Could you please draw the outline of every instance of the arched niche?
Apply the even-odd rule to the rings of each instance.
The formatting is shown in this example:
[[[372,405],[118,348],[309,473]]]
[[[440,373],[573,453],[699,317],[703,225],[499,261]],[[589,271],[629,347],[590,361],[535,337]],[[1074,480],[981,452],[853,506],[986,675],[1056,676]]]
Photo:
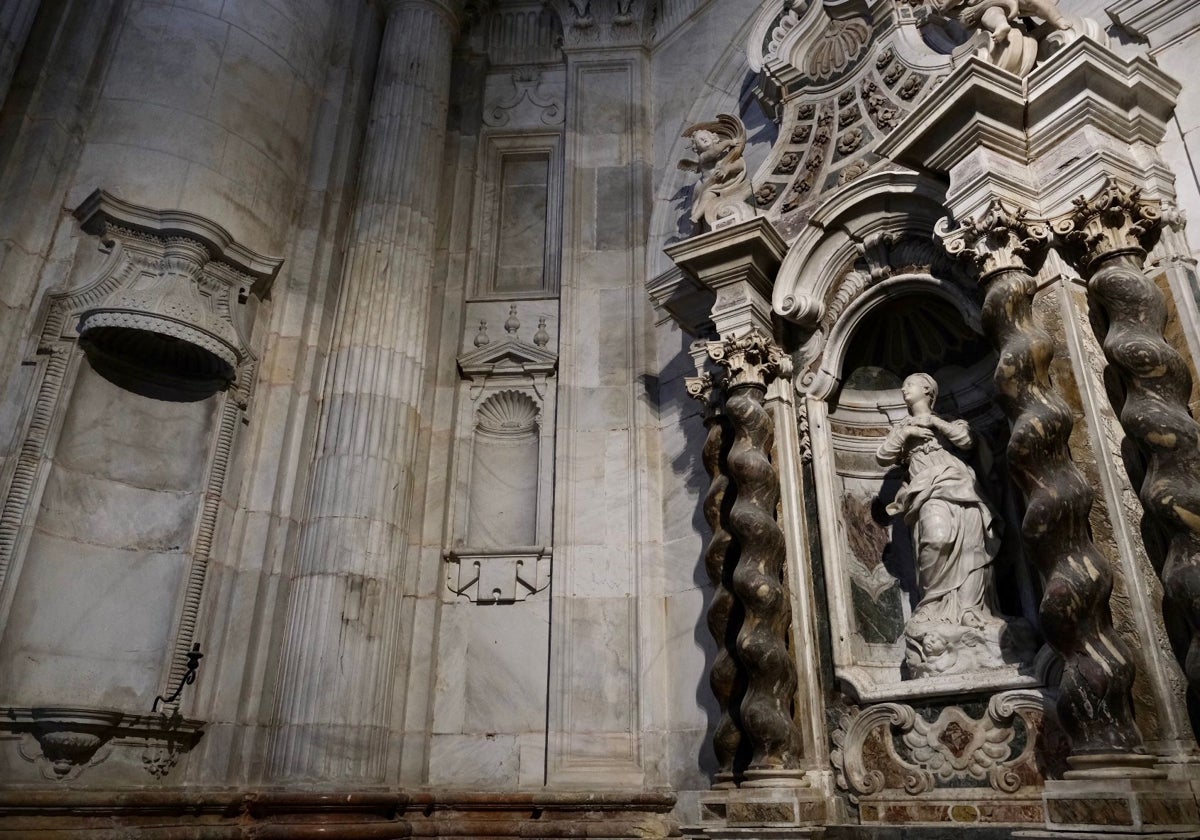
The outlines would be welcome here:
[[[893,424],[908,414],[899,386],[909,373],[929,372],[939,383],[938,413],[970,422],[979,443],[969,459],[993,505],[1005,521],[1003,546],[994,568],[1003,614],[1030,619],[1036,617],[1034,580],[1020,551],[1018,503],[1010,489],[1003,457],[1008,425],[994,400],[991,380],[997,359],[981,333],[977,301],[965,286],[926,271],[915,271],[870,284],[849,274],[842,280],[856,289],[835,305],[836,288],[826,296],[838,314],[802,378],[812,451],[812,475],[817,498],[819,537],[832,635],[835,673],[846,690],[860,702],[997,690],[1041,684],[1042,661],[1013,661],[1003,667],[965,674],[911,678],[904,666],[904,626],[919,597],[911,537],[902,520],[887,515],[886,508],[903,480],[900,468],[880,466],[874,455]]]

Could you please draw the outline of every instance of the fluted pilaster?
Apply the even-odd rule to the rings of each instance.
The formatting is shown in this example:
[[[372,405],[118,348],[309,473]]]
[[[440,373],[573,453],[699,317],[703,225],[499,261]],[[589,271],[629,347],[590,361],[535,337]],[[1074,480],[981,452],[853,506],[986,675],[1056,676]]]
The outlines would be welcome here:
[[[968,258],[986,291],[982,312],[983,329],[999,356],[994,378],[997,399],[1013,426],[1006,454],[1012,475],[1028,502],[1021,531],[1046,584],[1040,610],[1043,634],[1065,661],[1058,703],[1059,717],[1072,742],[1072,765],[1079,767],[1095,764],[1084,756],[1105,756],[1108,764],[1123,764],[1142,739],[1133,721],[1130,692],[1135,670],[1128,651],[1113,629],[1109,602],[1113,578],[1108,562],[1091,541],[1089,519],[1094,491],[1071,458],[1068,444],[1074,420],[1068,405],[1053,388],[1049,374],[1054,342],[1032,314],[1036,284],[1027,263],[1032,251],[1048,241],[1049,229],[1026,218],[1025,213],[993,201],[985,214],[953,231],[938,227],[948,252]]]
[[[706,405],[705,425],[708,430],[702,454],[703,463],[711,481],[702,507],[712,534],[704,553],[706,570],[714,590],[707,616],[707,626],[717,646],[717,651],[710,673],[710,686],[718,703],[720,717],[713,733],[713,744],[718,766],[714,787],[732,787],[735,779],[734,763],[743,739],[737,716],[744,686],[733,648],[742,620],[742,608],[734,596],[732,578],[737,558],[737,549],[732,535],[725,527],[728,508],[737,496],[727,474],[729,449],[733,439],[728,419],[720,411],[720,388],[714,385],[711,374],[687,380],[688,393]]]
[[[405,0],[389,5],[372,102],[353,225],[345,260],[325,379],[317,449],[288,608],[275,708],[279,726],[270,749],[268,774],[274,778],[384,779],[395,670],[399,659],[399,609],[409,508],[430,297],[438,182],[444,148],[454,23],[445,6],[424,0]]]
[[[799,776],[800,741],[791,714],[797,683],[796,667],[787,643],[791,609],[782,578],[786,553],[784,535],[775,517],[780,493],[778,474],[770,460],[774,431],[773,419],[762,403],[768,384],[787,369],[789,362],[769,338],[755,328],[743,337],[709,344],[709,355],[727,370],[725,411],[734,434],[727,459],[728,473],[738,493],[728,514],[728,527],[740,549],[732,578],[733,590],[745,613],[736,638],[736,657],[745,674],[745,690],[739,706],[739,719],[744,737],[749,740],[752,753],[745,775],[749,785],[782,782]]]
[[[1187,620],[1191,638],[1182,663],[1192,691],[1200,697],[1200,447],[1200,428],[1187,411],[1192,382],[1185,360],[1163,337],[1168,309],[1164,294],[1142,271],[1147,251],[1157,240],[1162,219],[1158,202],[1143,201],[1138,188],[1123,188],[1111,180],[1091,200],[1076,199],[1074,209],[1053,225],[1066,239],[1068,255],[1087,283],[1089,304],[1102,315],[1091,319],[1106,358],[1121,384],[1113,406],[1126,433],[1135,442],[1145,461],[1145,472],[1138,490],[1143,508],[1167,539],[1166,556],[1160,572],[1165,596]]]

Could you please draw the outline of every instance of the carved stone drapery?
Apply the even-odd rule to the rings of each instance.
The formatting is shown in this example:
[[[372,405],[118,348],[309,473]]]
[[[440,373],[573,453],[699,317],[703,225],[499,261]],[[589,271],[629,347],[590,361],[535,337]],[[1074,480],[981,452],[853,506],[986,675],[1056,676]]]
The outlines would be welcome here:
[[[1035,282],[1028,263],[1036,248],[1048,240],[1047,226],[1030,220],[1024,211],[1012,209],[994,200],[985,213],[950,232],[944,220],[937,229],[948,252],[969,260],[986,292],[982,313],[983,330],[1000,356],[994,378],[997,399],[1013,426],[1007,450],[1009,469],[1028,502],[1021,531],[1044,578],[1045,590],[1040,608],[1042,628],[1048,642],[1065,659],[1057,710],[1076,754],[1127,754],[1141,746],[1141,737],[1133,721],[1130,694],[1134,670],[1128,651],[1114,631],[1108,602],[1113,578],[1107,561],[1091,541],[1088,522],[1094,492],[1072,459],[1068,446],[1073,420],[1069,406],[1051,385],[1049,372],[1054,342],[1033,317]]]
[[[728,514],[728,529],[738,546],[738,559],[732,573],[733,592],[744,611],[733,651],[745,675],[745,691],[739,706],[739,722],[752,754],[745,774],[749,784],[768,784],[799,776],[800,742],[790,709],[797,684],[796,666],[787,643],[791,609],[782,579],[786,540],[775,516],[780,494],[778,475],[770,459],[774,430],[773,419],[762,403],[767,387],[776,377],[790,375],[790,362],[770,338],[755,328],[745,335],[707,344],[710,358],[727,370],[725,410],[733,435],[727,458],[728,474],[737,492]]]
[[[1166,555],[1161,574],[1165,596],[1186,619],[1192,636],[1183,663],[1192,692],[1200,692],[1200,485],[1200,427],[1187,411],[1192,382],[1184,359],[1163,337],[1168,305],[1159,287],[1142,272],[1147,252],[1157,240],[1161,223],[1160,203],[1142,199],[1139,188],[1125,188],[1110,179],[1093,198],[1076,198],[1073,210],[1054,222],[1054,229],[1066,239],[1068,257],[1087,282],[1089,304],[1096,311],[1091,320],[1108,362],[1120,381],[1120,393],[1113,400],[1122,427],[1135,443],[1147,463],[1138,493],[1145,510],[1167,539]]]

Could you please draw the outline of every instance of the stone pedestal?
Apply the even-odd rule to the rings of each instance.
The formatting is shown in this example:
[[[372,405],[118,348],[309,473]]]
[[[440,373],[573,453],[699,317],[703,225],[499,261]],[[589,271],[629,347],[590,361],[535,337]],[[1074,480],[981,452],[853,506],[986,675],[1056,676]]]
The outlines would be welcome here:
[[[822,799],[814,798],[811,790],[788,788],[744,788],[739,790],[716,791],[700,797],[698,824],[685,830],[686,836],[701,837],[810,838],[822,835],[823,828],[817,827],[826,820],[826,804]]]
[[[1148,778],[1097,778],[1046,782],[1044,794],[1047,828],[1073,832],[1101,832],[1108,836],[1117,833],[1141,834],[1192,831],[1200,820],[1191,788],[1188,783]]]

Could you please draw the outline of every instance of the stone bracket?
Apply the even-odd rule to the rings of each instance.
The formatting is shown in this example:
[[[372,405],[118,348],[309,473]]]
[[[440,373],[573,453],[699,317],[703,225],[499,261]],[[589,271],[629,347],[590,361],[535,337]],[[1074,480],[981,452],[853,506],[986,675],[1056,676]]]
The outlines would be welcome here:
[[[466,548],[445,551],[444,557],[449,567],[447,573],[447,585],[450,590],[476,604],[510,604],[526,600],[530,596],[542,591],[549,585],[551,569],[551,550],[547,547],[530,547],[526,550],[500,551]]]

